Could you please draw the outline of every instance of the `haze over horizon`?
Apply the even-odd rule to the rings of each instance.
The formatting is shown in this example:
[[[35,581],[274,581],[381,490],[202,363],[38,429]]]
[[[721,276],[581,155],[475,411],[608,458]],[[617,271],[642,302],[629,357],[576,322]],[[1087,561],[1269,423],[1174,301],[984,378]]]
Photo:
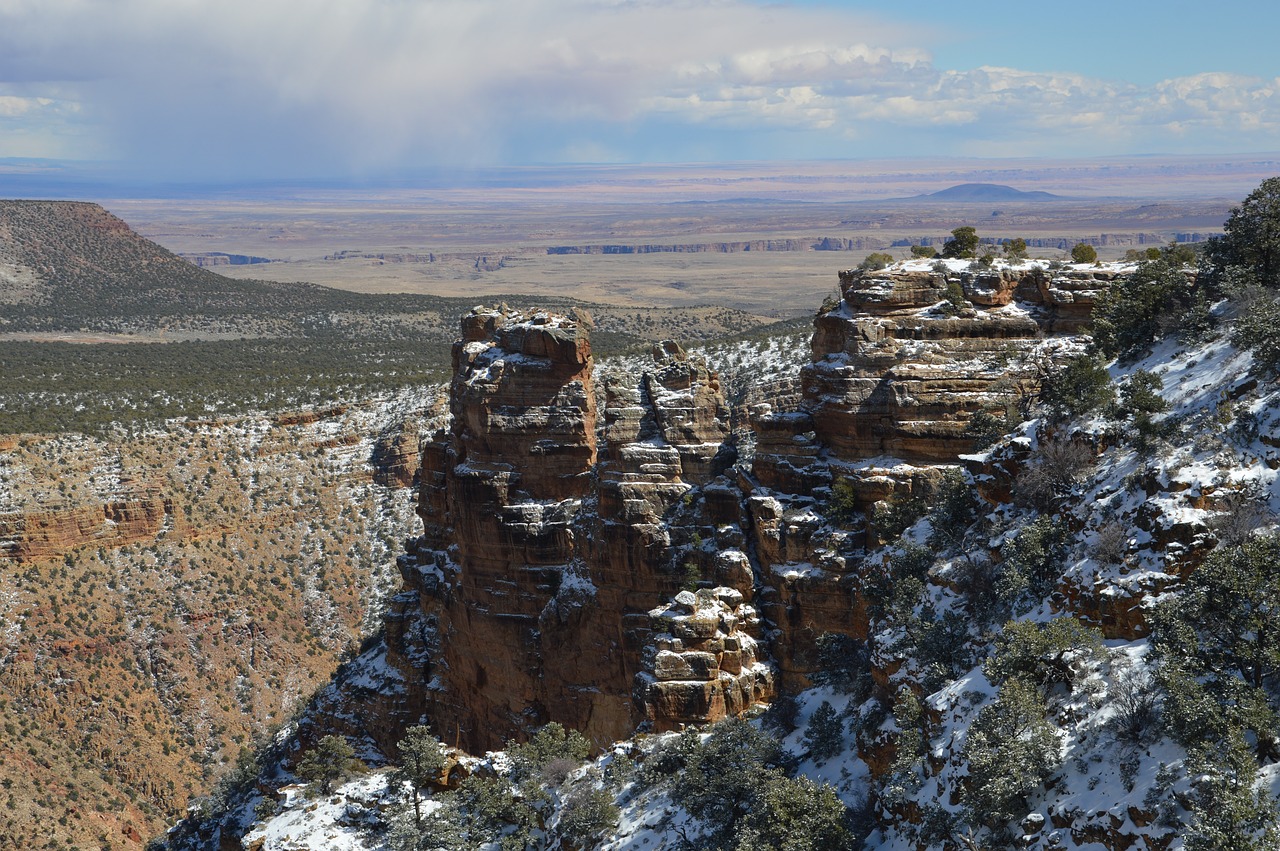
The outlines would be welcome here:
[[[1280,82],[1263,39],[1240,37],[1280,26],[1280,8],[1250,1],[1217,18],[1184,4],[1081,2],[1070,8],[1031,8],[1003,0],[974,9],[928,0],[895,11],[880,3],[641,0],[546,0],[532,5],[503,0],[330,0],[308,4],[305,16],[289,0],[199,0],[178,4],[163,0],[0,0],[0,157],[107,163],[123,179],[215,181],[365,176],[424,169],[505,167],[531,164],[773,161],[902,157],[1094,157],[1141,154],[1210,155],[1276,150],[1280,132]]]

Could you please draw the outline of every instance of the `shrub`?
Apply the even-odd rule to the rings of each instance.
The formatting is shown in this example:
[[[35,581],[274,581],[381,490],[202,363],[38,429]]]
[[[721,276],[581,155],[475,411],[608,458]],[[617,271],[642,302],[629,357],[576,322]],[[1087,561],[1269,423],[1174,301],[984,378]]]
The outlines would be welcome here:
[[[948,315],[955,316],[965,309],[970,307],[970,303],[966,297],[961,282],[955,279],[949,279],[946,283],[943,300],[940,306],[941,311]]]
[[[1086,243],[1080,242],[1075,245],[1071,250],[1072,261],[1077,264],[1092,263],[1097,261],[1097,252],[1092,246]]]
[[[985,411],[978,411],[971,418],[965,430],[965,436],[972,440],[975,450],[980,451],[989,448],[1014,429],[1017,425],[1016,419],[1007,413],[998,415]]]
[[[1126,413],[1145,413],[1152,414],[1166,412],[1170,405],[1158,394],[1163,388],[1163,381],[1155,374],[1145,370],[1138,370],[1129,376],[1121,388],[1121,406]]]
[[[811,717],[803,739],[805,745],[816,764],[820,765],[843,752],[845,744],[843,724],[831,704],[824,700]]]
[[[899,639],[890,646],[890,650],[897,656],[914,660],[920,671],[919,684],[928,692],[936,691],[960,674],[972,667],[975,654],[970,644],[971,624],[984,622],[980,614],[972,613],[970,618],[957,611],[944,611],[941,616],[926,599],[918,614],[904,605],[892,611],[892,623],[902,627]],[[917,593],[917,603],[921,595]]]
[[[1114,669],[1114,681],[1108,693],[1109,702],[1115,711],[1109,724],[1119,740],[1135,745],[1150,744],[1160,738],[1162,698],[1158,684],[1146,666],[1131,666],[1121,667],[1117,665]]]
[[[412,791],[412,802],[415,824],[420,826],[422,821],[421,802],[421,790],[440,782],[447,763],[441,742],[431,734],[428,726],[415,726],[407,729],[404,736],[397,744],[402,766],[393,774],[393,783],[408,784]]]
[[[1003,248],[1006,257],[1012,260],[1018,260],[1027,258],[1028,247],[1025,239],[1019,238],[1015,238],[1004,241]]]
[[[850,814],[830,785],[816,783],[806,777],[790,779],[774,772],[765,776],[753,810],[747,816],[732,845],[734,851],[845,851],[855,846],[846,824]],[[708,847],[697,843],[698,848]]]
[[[1097,531],[1095,540],[1091,548],[1091,555],[1099,562],[1103,564],[1121,564],[1127,551],[1130,535],[1129,528],[1123,523],[1119,521],[1112,521],[1102,525]]]
[[[876,534],[883,540],[889,541],[897,538],[908,528],[914,525],[927,511],[927,501],[920,495],[907,496],[896,495],[890,499],[876,503],[872,511],[871,522]]]
[[[757,803],[768,772],[777,772],[781,765],[782,753],[779,742],[744,720],[733,718],[714,725],[705,741],[698,743],[686,753],[684,769],[674,779],[671,797],[702,823],[709,842],[712,846],[730,841]]]
[[[911,799],[919,786],[918,767],[924,756],[927,737],[927,720],[919,699],[910,688],[903,686],[895,697],[893,715],[899,731],[895,743],[894,757],[882,795],[890,806],[900,805]]]
[[[539,823],[539,814],[535,805],[545,803],[545,794],[529,783],[519,795],[506,778],[471,775],[460,784],[457,793],[458,819],[469,843],[467,847],[476,847],[501,840],[501,851],[518,851],[532,846],[532,833]]]
[[[302,757],[295,770],[297,776],[322,794],[327,795],[331,793],[334,786],[355,772],[363,768],[363,764],[355,758],[354,748],[341,736],[330,735],[322,738],[316,746]]]
[[[928,544],[936,549],[960,546],[964,541],[967,531],[978,518],[978,504],[969,480],[964,472],[954,467],[945,471],[941,480],[930,499],[933,507],[928,514],[931,530]]]
[[[1262,487],[1244,487],[1239,490],[1226,494],[1220,502],[1221,512],[1208,523],[1221,548],[1227,549],[1244,546],[1253,538],[1255,533],[1275,520],[1275,516],[1269,506],[1269,491]]]
[[[1249,309],[1241,312],[1231,336],[1231,342],[1238,347],[1252,351],[1255,369],[1264,374],[1280,373],[1280,298],[1263,297],[1253,299]]]
[[[579,784],[565,796],[554,834],[561,842],[578,849],[596,848],[604,835],[615,828],[620,818],[620,812],[612,797],[607,791]]]
[[[1051,373],[1042,384],[1039,397],[1052,419],[1059,421],[1081,416],[1105,407],[1113,398],[1114,392],[1109,373],[1100,361],[1092,355],[1084,354],[1072,359],[1064,366]]]
[[[798,726],[799,704],[794,695],[784,693],[776,696],[761,719],[763,727],[780,737],[784,737],[795,731]],[[818,671],[811,678],[818,684],[816,679]]]
[[[832,486],[831,496],[827,503],[826,510],[827,516],[838,523],[848,523],[854,520],[860,513],[860,497],[852,480],[847,478],[837,478]]]
[[[1274,177],[1263,181],[1244,201],[1239,207],[1233,209],[1224,225],[1224,232],[1221,237],[1210,240],[1205,249],[1206,263],[1201,275],[1212,280],[1219,284],[1225,272],[1233,267],[1242,271],[1256,284],[1270,289],[1280,288],[1280,178]]]
[[[1175,420],[1157,420],[1156,416],[1169,410],[1169,405],[1160,394],[1165,385],[1155,373],[1144,370],[1139,370],[1127,379],[1120,389],[1120,402],[1115,411],[1116,418],[1129,421],[1132,426],[1129,432],[1133,439],[1133,444],[1144,454],[1151,452],[1159,441],[1168,437],[1176,427]]]
[[[887,564],[864,563],[860,576],[861,582],[859,591],[868,604],[870,615],[877,618],[884,617],[893,606],[892,601],[899,596],[897,592],[900,586],[912,583],[914,589],[922,589],[924,580],[935,561],[935,555],[929,548],[909,544],[891,556]],[[915,597],[911,597],[913,607]]]
[[[1159,260],[1163,254],[1158,247],[1150,247],[1146,249],[1127,249],[1123,259],[1127,262],[1141,262],[1151,260]]]
[[[936,249],[931,246],[919,245],[911,245],[910,252],[913,258],[928,259],[935,257],[938,253]]]
[[[1156,608],[1155,639],[1160,650],[1208,672],[1215,677],[1235,676],[1256,689],[1280,673],[1280,635],[1272,627],[1276,611],[1280,611],[1280,536],[1253,537],[1240,546],[1214,550],[1188,578],[1183,593]]]
[[[655,788],[672,781],[687,764],[691,754],[702,746],[698,731],[690,726],[678,736],[664,737],[646,753],[640,765],[638,783],[641,788]]]
[[[1236,731],[1223,746],[1215,748],[1193,747],[1188,755],[1188,774],[1194,778],[1193,792],[1189,802],[1191,818],[1185,837],[1186,851],[1218,851],[1225,848],[1234,851],[1269,851],[1280,846],[1280,826],[1276,801],[1267,790],[1258,788],[1258,770],[1250,747],[1242,734]]]
[[[1046,623],[1015,621],[1008,622],[995,642],[994,652],[984,665],[984,671],[990,680],[998,684],[1019,678],[1045,689],[1055,684],[1063,684],[1072,689],[1078,681],[1083,671],[1081,663],[1099,657],[1103,649],[1101,632],[1072,617],[1058,617]]]
[[[1148,351],[1152,344],[1177,330],[1186,331],[1188,337],[1202,337],[1206,323],[1211,323],[1204,296],[1188,279],[1181,266],[1163,259],[1144,263],[1129,277],[1116,281],[1095,303],[1093,333],[1095,346],[1107,356],[1125,359],[1136,359]]]
[[[877,271],[885,268],[894,262],[894,257],[890,254],[878,252],[873,252],[865,257],[863,261],[859,264],[858,268],[867,271]]]
[[[1055,518],[1040,516],[1020,530],[1006,542],[1001,551],[1002,561],[999,566],[995,586],[996,595],[1006,606],[1015,606],[1029,595],[1033,602],[1041,601],[1053,591],[1064,564],[1067,552],[1067,531],[1064,525]]]
[[[553,762],[566,760],[577,766],[585,761],[591,752],[591,743],[575,730],[566,731],[562,724],[551,722],[540,729],[527,742],[508,746],[507,753],[512,762],[512,775],[517,783],[535,777]]]
[[[1036,454],[1015,479],[1013,494],[1016,503],[1044,510],[1051,510],[1060,499],[1068,495],[1096,461],[1094,450],[1086,443],[1066,437],[1055,437],[1040,441]]]
[[[416,817],[411,809],[401,810],[394,815],[387,836],[387,846],[394,851],[463,851],[477,844],[468,842],[464,825],[466,820],[457,808],[454,796],[450,795],[440,801],[441,805]]]
[[[818,669],[809,677],[816,686],[828,686],[843,694],[859,694],[868,689],[870,659],[866,645],[851,636],[828,632],[819,636],[816,643]]]

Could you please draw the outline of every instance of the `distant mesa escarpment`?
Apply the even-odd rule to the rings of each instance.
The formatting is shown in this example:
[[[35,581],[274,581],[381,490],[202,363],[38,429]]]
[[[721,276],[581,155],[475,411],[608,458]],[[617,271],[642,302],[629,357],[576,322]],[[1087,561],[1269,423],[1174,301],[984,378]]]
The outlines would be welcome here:
[[[1066,197],[1043,191],[1024,191],[1006,185],[986,183],[967,183],[953,186],[940,191],[902,200],[922,200],[946,202],[1035,202],[1059,200],[1070,200]]]
[[[977,271],[957,262],[901,264],[883,272],[842,272],[840,302],[826,305],[815,320],[811,362],[801,370],[799,403],[781,409],[762,403],[752,412],[753,458],[741,458],[717,376],[673,342],[655,346],[646,363],[601,369],[591,354],[589,317],[479,307],[463,318],[451,387],[452,426],[426,444],[418,474],[423,531],[399,562],[405,585],[387,617],[385,660],[401,685],[366,699],[322,700],[335,727],[351,733],[354,718],[381,746],[392,747],[404,726],[426,715],[444,740],[478,753],[554,720],[578,728],[600,744],[627,736],[639,727],[661,731],[741,713],[785,690],[803,689],[818,666],[817,638],[827,632],[867,640],[867,605],[860,592],[863,554],[880,539],[872,522],[833,523],[824,515],[833,487],[842,480],[863,517],[885,499],[929,493],[948,466],[974,447],[966,426],[977,412],[1002,412],[1033,394],[1045,363],[1079,351],[1077,333],[1115,272],[1099,268],[1050,271],[1039,263]]]
[[[547,255],[635,255],[669,253],[721,253],[815,251],[851,251],[883,249],[887,244],[884,239],[872,237],[811,237],[806,238],[770,239],[722,242],[679,244],[598,244],[567,246],[553,246],[546,249]]]
[[[94,332],[177,335],[190,340],[233,336],[284,338],[342,337],[369,340],[371,325],[377,325],[380,337],[433,338],[446,345],[453,332],[438,325],[439,311],[458,312],[474,302],[421,295],[356,293],[309,284],[234,279],[215,273],[215,268],[270,263],[265,257],[214,253],[183,257],[137,234],[126,223],[96,203],[0,199],[0,333]]]
[[[251,255],[233,254],[221,252],[204,252],[202,253],[183,253],[179,255],[195,266],[203,268],[227,266],[254,265],[275,262],[269,258]]]

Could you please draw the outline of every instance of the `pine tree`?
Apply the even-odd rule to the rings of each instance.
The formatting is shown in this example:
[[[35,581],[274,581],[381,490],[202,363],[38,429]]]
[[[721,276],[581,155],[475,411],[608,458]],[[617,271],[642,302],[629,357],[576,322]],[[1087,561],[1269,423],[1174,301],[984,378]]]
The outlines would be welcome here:
[[[295,772],[300,778],[325,795],[331,794],[334,785],[359,768],[361,764],[355,758],[354,749],[342,736],[330,735],[322,738],[315,748],[305,754],[299,762]]]
[[[447,765],[447,761],[440,741],[430,733],[429,727],[422,725],[408,728],[397,746],[401,759],[401,767],[394,773],[393,782],[401,784],[407,783],[411,786],[415,827],[420,829],[422,824],[421,801],[421,790],[439,781]]]
[[[829,701],[823,701],[811,717],[803,739],[815,763],[821,765],[844,750],[844,734],[843,725]]]

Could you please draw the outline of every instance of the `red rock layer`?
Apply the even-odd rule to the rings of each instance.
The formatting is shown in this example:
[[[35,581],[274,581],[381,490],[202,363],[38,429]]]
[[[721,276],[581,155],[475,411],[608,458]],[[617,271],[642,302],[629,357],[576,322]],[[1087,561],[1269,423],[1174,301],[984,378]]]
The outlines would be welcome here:
[[[23,561],[58,556],[77,547],[101,542],[116,546],[154,539],[172,513],[172,502],[157,495],[115,500],[101,505],[0,514],[0,557]]]

